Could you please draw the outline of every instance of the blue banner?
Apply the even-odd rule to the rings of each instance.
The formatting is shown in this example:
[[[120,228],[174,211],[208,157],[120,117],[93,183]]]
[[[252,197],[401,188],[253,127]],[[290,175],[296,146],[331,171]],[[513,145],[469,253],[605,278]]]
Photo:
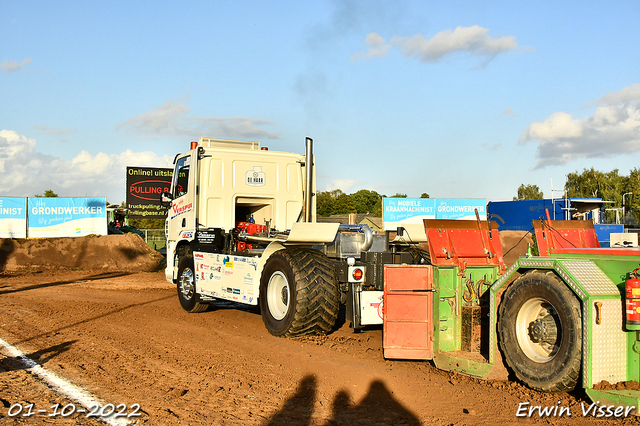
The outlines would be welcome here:
[[[436,219],[463,220],[477,220],[475,210],[477,209],[480,220],[486,220],[486,199],[436,199]]]
[[[385,230],[395,230],[399,226],[404,226],[408,224],[422,224],[423,219],[436,219],[435,206],[436,200],[425,198],[414,199],[406,198],[383,198],[383,221]]]
[[[92,234],[107,235],[106,206],[106,197],[80,198],[65,198],[51,197],[49,198],[28,198],[28,234],[30,238],[47,237],[62,237],[83,236]]]
[[[26,198],[22,197],[0,197],[0,238],[26,238],[27,226],[27,219]]]

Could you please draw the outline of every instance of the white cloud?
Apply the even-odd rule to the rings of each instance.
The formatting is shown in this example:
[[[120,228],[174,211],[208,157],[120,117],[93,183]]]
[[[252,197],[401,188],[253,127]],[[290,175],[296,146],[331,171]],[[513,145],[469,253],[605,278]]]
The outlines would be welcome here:
[[[19,70],[26,65],[32,62],[31,58],[26,58],[20,62],[14,61],[10,61],[6,59],[2,61],[0,65],[0,69],[1,69],[6,72],[14,72]]]
[[[533,142],[538,144],[537,153],[538,162],[535,168],[540,168],[551,165],[560,165],[579,158],[608,157],[640,151],[640,84],[634,84],[618,91],[607,94],[595,102],[588,105],[598,105],[592,116],[585,118],[576,118],[571,114],[563,112],[556,112],[541,122],[534,122],[528,126],[520,137],[519,144]]]
[[[528,139],[547,140],[555,140],[569,138],[579,138],[582,134],[582,125],[580,120],[573,119],[573,115],[562,112],[556,112],[542,122],[540,123],[532,123],[527,130],[524,138]]]
[[[494,57],[498,54],[516,48],[517,44],[514,36],[507,36],[496,39],[487,35],[488,29],[475,25],[470,27],[457,27],[454,31],[449,30],[441,31],[432,38],[427,40],[423,35],[415,35],[409,38],[394,36],[391,41],[393,45],[400,49],[404,56],[418,56],[422,62],[436,62],[446,55],[456,52],[464,52],[478,56]]]
[[[188,106],[168,100],[165,104],[134,117],[118,125],[115,129],[123,129],[130,133],[154,136],[187,136],[193,138],[198,138],[204,135],[239,138],[256,138],[279,139],[279,134],[264,130],[260,126],[275,124],[271,121],[244,117],[191,117],[186,115],[192,111]]]
[[[325,191],[331,191],[336,189],[340,189],[344,193],[348,194],[352,192],[352,191],[360,182],[356,180],[346,179],[335,179],[327,183],[325,187]]]
[[[448,55],[460,52],[475,56],[484,57],[487,63],[499,54],[515,49],[518,45],[514,36],[506,36],[498,38],[494,38],[488,35],[488,29],[476,25],[468,27],[458,27],[453,30],[445,30],[428,39],[423,35],[419,34],[409,37],[393,36],[389,45],[378,33],[370,33],[364,42],[368,47],[367,52],[359,52],[352,56],[352,60],[361,60],[385,56],[391,47],[395,47],[405,56],[410,57],[415,56],[423,62],[436,62]]]
[[[31,127],[35,129],[41,131],[46,134],[51,135],[66,135],[77,131],[78,130],[73,128],[61,129],[57,128],[48,126],[44,126],[36,125],[38,126],[33,126]]]
[[[629,102],[633,102],[637,103],[640,99],[640,84],[636,83],[623,89],[616,92],[609,93],[605,95],[597,101],[588,105],[601,104],[615,104],[619,103],[628,104]]]
[[[368,47],[367,52],[359,52],[353,55],[351,58],[352,61],[356,61],[368,59],[375,57],[382,57],[386,56],[391,46],[390,44],[385,44],[385,39],[376,33],[371,33],[366,36],[365,43]]]
[[[502,143],[497,143],[492,145],[486,144],[488,143],[484,143],[480,145],[490,151],[495,151],[502,146]]]
[[[36,140],[9,130],[0,130],[0,171],[3,175],[3,184],[0,188],[0,196],[32,196],[43,193],[46,189],[51,189],[61,196],[106,196],[110,202],[124,201],[126,180],[126,166],[155,167],[170,167],[168,156],[159,156],[152,152],[135,152],[127,150],[119,154],[98,153],[93,155],[84,150],[71,160],[67,160],[37,152],[36,147]]]

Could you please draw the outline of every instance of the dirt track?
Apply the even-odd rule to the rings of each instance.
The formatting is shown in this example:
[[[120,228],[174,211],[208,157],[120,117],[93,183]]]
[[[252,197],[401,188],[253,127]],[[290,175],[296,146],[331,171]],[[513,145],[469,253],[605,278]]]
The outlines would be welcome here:
[[[344,324],[327,336],[287,339],[273,337],[265,330],[258,310],[228,303],[218,303],[201,314],[187,314],[179,307],[175,287],[165,281],[163,272],[131,272],[150,256],[143,248],[127,247],[120,238],[113,244],[102,243],[101,269],[93,271],[43,268],[41,264],[23,268],[12,259],[33,248],[13,246],[12,255],[3,259],[8,266],[16,266],[0,275],[0,338],[13,345],[47,369],[85,389],[107,403],[128,405],[139,404],[141,409],[137,424],[162,425],[210,425],[214,424],[299,425],[421,425],[567,424],[602,423],[602,419],[582,417],[581,403],[590,404],[579,392],[556,394],[536,393],[514,382],[489,382],[436,370],[430,362],[387,361],[382,358],[382,329],[371,329],[355,334]],[[5,347],[0,350],[0,425],[19,424],[97,425],[102,423],[83,414],[48,417],[57,402],[61,407],[74,402],[48,388]],[[573,417],[517,418],[519,403],[545,407],[569,407]],[[30,404],[47,412],[27,417],[7,416],[11,408]],[[606,419],[607,424],[638,424],[634,417],[621,420]],[[129,263],[119,260],[107,263],[104,259],[117,257],[124,252]],[[126,244],[139,244],[135,237]]]
[[[428,362],[384,361],[381,350],[381,330],[374,329],[355,334],[345,325],[328,336],[294,339],[274,338],[265,331],[258,311],[223,303],[200,314],[187,314],[180,309],[173,286],[165,282],[162,273],[92,273],[54,272],[5,274],[0,280],[0,336],[48,369],[114,404],[140,404],[142,411],[138,424],[169,425],[251,424],[378,424],[489,425],[519,422],[553,424],[582,424],[587,420],[581,416],[580,395],[536,393],[514,382],[485,382],[437,370]],[[0,424],[99,424],[80,415],[67,418],[38,415],[28,418],[6,417],[12,404],[32,402],[41,409],[57,403],[68,404],[68,400],[49,391],[12,358],[3,355],[0,360]],[[520,401],[542,406],[556,406],[559,400],[571,409],[573,418],[518,419],[515,415]],[[618,424],[635,424],[636,418],[628,418]]]

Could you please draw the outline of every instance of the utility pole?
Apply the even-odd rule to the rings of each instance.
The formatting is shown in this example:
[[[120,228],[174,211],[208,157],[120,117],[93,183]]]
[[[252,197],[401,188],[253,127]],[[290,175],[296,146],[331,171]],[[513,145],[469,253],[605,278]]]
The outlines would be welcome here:
[[[628,193],[624,193],[622,197],[623,205],[623,216],[622,220],[623,224],[623,229],[624,227],[626,215],[625,204],[625,196],[627,195],[631,195],[634,193],[630,192],[626,192]]]

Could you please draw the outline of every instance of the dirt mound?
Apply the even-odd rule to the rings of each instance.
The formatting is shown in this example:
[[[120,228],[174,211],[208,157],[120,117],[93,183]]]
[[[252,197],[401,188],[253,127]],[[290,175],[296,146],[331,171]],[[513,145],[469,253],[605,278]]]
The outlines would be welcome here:
[[[154,250],[150,248],[138,234],[130,234],[101,236],[95,235],[71,238],[17,239],[0,239],[0,271],[17,271],[21,270],[58,269],[99,270],[106,271],[152,271],[161,269],[162,256]]]
[[[635,381],[625,381],[612,384],[607,381],[602,381],[597,384],[593,386],[593,389],[598,390],[632,390],[636,391],[640,390],[640,383]]]

